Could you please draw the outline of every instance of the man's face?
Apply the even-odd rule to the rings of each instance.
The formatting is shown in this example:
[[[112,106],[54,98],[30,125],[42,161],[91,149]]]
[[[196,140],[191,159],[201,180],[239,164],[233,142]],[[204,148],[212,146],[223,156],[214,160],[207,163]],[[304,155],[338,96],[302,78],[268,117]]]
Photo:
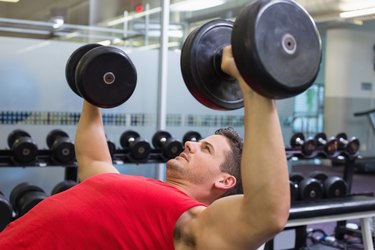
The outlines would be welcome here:
[[[195,184],[211,184],[215,177],[221,174],[220,165],[225,161],[225,154],[230,151],[230,146],[225,136],[219,135],[213,135],[196,142],[185,142],[185,149],[177,158],[167,161],[167,179],[182,179],[187,180]]]

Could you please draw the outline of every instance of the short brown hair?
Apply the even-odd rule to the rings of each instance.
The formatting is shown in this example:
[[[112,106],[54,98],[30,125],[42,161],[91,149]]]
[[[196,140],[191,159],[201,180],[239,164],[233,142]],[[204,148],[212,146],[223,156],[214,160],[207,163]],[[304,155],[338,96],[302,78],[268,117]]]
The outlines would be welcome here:
[[[237,194],[242,194],[243,192],[242,186],[241,171],[241,160],[243,141],[240,135],[231,127],[221,128],[215,131],[215,135],[221,135],[226,137],[230,145],[231,151],[226,154],[224,163],[220,167],[221,171],[225,172],[234,176],[237,181],[235,186],[225,192],[221,197]]]

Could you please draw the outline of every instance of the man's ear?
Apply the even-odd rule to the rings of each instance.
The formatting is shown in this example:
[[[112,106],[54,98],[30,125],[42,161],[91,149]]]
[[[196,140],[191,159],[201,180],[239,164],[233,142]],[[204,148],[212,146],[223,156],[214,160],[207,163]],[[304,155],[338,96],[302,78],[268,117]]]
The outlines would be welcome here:
[[[220,178],[217,179],[215,183],[215,187],[219,189],[223,189],[227,190],[235,186],[237,181],[235,177],[234,176],[227,173],[223,173],[220,177]]]

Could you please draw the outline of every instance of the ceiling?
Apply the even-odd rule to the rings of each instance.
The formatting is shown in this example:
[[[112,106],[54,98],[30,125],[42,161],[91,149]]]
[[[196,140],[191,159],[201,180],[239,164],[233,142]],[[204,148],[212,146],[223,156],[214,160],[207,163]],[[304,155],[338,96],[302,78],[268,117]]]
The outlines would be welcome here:
[[[79,41],[96,38],[97,41],[116,38],[118,42],[131,41],[136,44],[135,40],[142,40],[140,46],[145,45],[145,24],[147,19],[148,34],[154,34],[150,31],[160,30],[160,7],[162,1],[152,0],[108,0],[104,1],[96,0],[36,0],[32,1],[21,0],[17,3],[0,2],[0,36],[8,36]],[[375,0],[295,0],[308,11],[322,31],[336,27],[346,27],[352,29],[358,29],[375,30],[375,15],[369,15],[364,18],[357,18],[343,19],[339,17],[340,12],[356,9],[375,7]],[[255,0],[226,0],[224,4],[204,10],[184,12],[178,11],[170,12],[170,22],[176,29],[186,33],[194,27],[212,18],[235,18],[244,5]],[[154,14],[135,19],[131,21],[110,25],[109,22],[117,20],[125,15],[131,16],[135,14],[136,6],[142,6],[144,11],[148,9],[155,10]],[[64,24],[54,28],[59,18],[64,19]],[[171,6],[183,0],[170,0]],[[152,43],[152,35],[147,38],[148,42]],[[181,39],[181,37],[176,37],[175,40]]]

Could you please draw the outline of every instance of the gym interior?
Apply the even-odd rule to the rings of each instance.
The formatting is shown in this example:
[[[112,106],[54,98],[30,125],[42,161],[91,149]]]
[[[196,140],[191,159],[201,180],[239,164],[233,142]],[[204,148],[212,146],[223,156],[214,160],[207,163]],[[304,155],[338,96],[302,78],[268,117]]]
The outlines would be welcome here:
[[[239,96],[210,99],[208,91],[188,82],[182,72],[182,63],[192,71],[194,62],[181,60],[183,47],[189,34],[213,20],[235,22],[242,9],[256,0],[168,0],[164,1],[148,0],[62,0],[0,0],[0,192],[0,231],[11,221],[25,213],[44,198],[78,184],[74,151],[75,129],[80,116],[82,101],[91,92],[77,85],[77,57],[72,59],[75,51],[86,45],[97,45],[113,49],[133,63],[125,77],[133,78],[133,88],[121,102],[113,104],[107,100],[92,100],[102,108],[104,126],[113,161],[120,172],[163,180],[165,176],[165,162],[181,151],[186,140],[197,140],[211,134],[220,127],[233,127],[243,136],[243,112]],[[263,249],[373,249],[375,205],[375,180],[375,92],[375,2],[370,0],[295,0],[296,4],[307,12],[317,32],[314,37],[307,32],[302,35],[308,38],[319,38],[319,48],[311,49],[319,67],[309,86],[300,93],[276,99],[288,163],[292,197],[290,218],[285,230],[265,245]],[[113,76],[122,77],[123,71],[114,76],[109,70],[105,80],[109,85]],[[18,196],[29,194],[22,205]],[[255,67],[254,63],[247,66],[250,70]],[[236,41],[246,38],[237,35]],[[312,58],[304,58],[306,64]]]

